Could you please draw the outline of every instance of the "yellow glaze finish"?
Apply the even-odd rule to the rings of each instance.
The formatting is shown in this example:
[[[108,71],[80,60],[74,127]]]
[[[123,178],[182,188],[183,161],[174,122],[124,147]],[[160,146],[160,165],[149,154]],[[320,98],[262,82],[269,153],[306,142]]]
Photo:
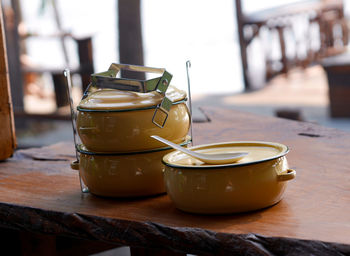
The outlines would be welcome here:
[[[288,152],[288,148],[282,144],[266,142],[232,142],[228,143],[214,144],[193,147],[192,150],[196,150],[208,153],[222,151],[245,151],[250,152],[248,156],[237,163],[224,165],[207,165],[197,160],[192,159],[178,151],[175,151],[164,156],[163,161],[165,165],[164,179],[167,192],[177,208],[187,212],[206,214],[223,214],[250,211],[259,209],[273,205],[280,201],[287,185],[286,181],[294,179],[296,174],[294,170],[288,168],[287,160],[285,156]]]
[[[102,154],[89,152],[85,153],[80,152],[80,159],[79,163],[74,162],[70,165],[72,169],[78,169],[81,177],[91,193],[99,196],[116,197],[134,197],[154,195],[164,193],[165,191],[163,176],[164,167],[161,162],[162,157],[173,150],[167,148],[161,150],[150,152],[145,152],[126,154]]]
[[[165,147],[162,143],[150,138],[150,135],[157,135],[177,143],[184,141],[190,126],[190,118],[188,109],[185,103],[178,103],[186,97],[185,93],[172,87],[168,96],[174,103],[171,108],[168,118],[164,127],[160,128],[151,122],[155,111],[155,106],[163,99],[157,92],[145,93],[128,92],[108,89],[97,91],[90,95],[80,103],[77,118],[77,130],[82,142],[89,150],[99,152],[133,152]]]

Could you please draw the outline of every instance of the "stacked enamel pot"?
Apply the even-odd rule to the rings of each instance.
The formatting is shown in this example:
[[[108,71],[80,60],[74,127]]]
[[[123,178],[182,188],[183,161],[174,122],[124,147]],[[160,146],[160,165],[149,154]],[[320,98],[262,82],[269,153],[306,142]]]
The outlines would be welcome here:
[[[186,102],[186,93],[173,86],[169,86],[172,76],[163,69],[159,69],[129,65],[112,64],[108,71],[92,75],[90,84],[77,108],[76,126],[82,144],[76,145],[77,150],[80,154],[79,161],[73,163],[71,168],[79,170],[80,177],[91,193],[102,196],[119,197],[145,196],[159,194],[165,192],[163,177],[163,165],[161,161],[163,156],[172,150],[149,136],[157,135],[181,145],[188,143],[188,131],[190,127],[190,117]],[[159,77],[141,81],[132,79],[116,78],[116,74],[122,69],[155,73],[160,73]]]

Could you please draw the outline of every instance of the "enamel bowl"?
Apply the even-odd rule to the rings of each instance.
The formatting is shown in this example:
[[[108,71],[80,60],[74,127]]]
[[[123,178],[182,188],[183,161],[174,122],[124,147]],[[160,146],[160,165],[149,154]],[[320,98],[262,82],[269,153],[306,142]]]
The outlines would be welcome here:
[[[246,141],[242,142],[232,142],[203,145],[190,148],[202,153],[237,152],[245,151],[249,152],[248,156],[235,163],[223,165],[209,165],[194,159],[178,151],[174,151],[168,154],[163,157],[163,162],[165,166],[164,177],[167,193],[178,209],[188,212],[206,214],[223,214],[250,211],[267,207],[276,204],[281,200],[287,185],[287,181],[295,178],[296,172],[288,167],[286,156],[288,152],[288,147],[282,144],[270,142]]]
[[[184,141],[190,126],[190,118],[189,111],[185,103],[186,99],[186,93],[170,85],[166,96],[173,101],[170,111],[163,129],[151,122],[157,106],[162,101],[162,97],[158,92],[141,93],[108,89],[103,89],[92,93],[86,98],[82,100],[77,108],[78,112],[77,117],[77,131],[82,142],[88,150],[98,152],[136,152],[165,147],[162,143],[155,140],[150,137],[152,135],[157,135],[178,144]]]

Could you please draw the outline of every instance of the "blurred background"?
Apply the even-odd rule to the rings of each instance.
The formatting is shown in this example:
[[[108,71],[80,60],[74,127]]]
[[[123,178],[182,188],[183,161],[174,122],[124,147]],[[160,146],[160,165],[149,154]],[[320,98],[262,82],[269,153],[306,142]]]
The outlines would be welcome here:
[[[200,109],[202,105],[230,108],[259,114],[317,123],[327,126],[350,131],[350,68],[350,57],[348,50],[350,1],[330,0],[264,0],[224,0],[218,1],[172,0],[107,0],[103,1],[81,0],[70,1],[66,0],[2,0],[2,9],[5,21],[8,59],[18,148],[42,146],[65,140],[72,140],[72,130],[70,122],[70,114],[63,72],[64,68],[69,68],[73,75],[73,93],[76,104],[89,82],[91,73],[106,71],[111,63],[124,63],[166,68],[173,76],[172,84],[187,91],[186,61],[191,59],[191,89],[195,122],[209,121]]]

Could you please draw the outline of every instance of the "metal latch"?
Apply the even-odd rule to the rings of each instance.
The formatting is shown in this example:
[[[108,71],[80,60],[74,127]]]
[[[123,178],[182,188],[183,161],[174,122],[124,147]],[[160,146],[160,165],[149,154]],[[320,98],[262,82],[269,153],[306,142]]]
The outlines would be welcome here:
[[[157,106],[152,119],[152,122],[159,127],[163,128],[166,122],[170,109],[172,105],[172,101],[168,98],[165,95],[169,85],[172,78],[172,75],[163,68],[155,68],[135,65],[121,64],[112,63],[108,70],[104,72],[92,74],[91,77],[91,82],[85,92],[83,98],[87,97],[88,94],[98,89],[103,88],[110,88],[114,89],[138,92],[145,93],[153,91],[160,93],[163,97],[162,102]],[[141,80],[129,78],[116,77],[121,70],[125,70],[139,72],[160,74],[161,76],[146,80]]]
[[[156,125],[161,128],[163,128],[165,124],[169,114],[169,112],[173,102],[168,98],[166,97],[164,97],[162,101],[157,107],[154,113],[152,120],[152,122]]]

